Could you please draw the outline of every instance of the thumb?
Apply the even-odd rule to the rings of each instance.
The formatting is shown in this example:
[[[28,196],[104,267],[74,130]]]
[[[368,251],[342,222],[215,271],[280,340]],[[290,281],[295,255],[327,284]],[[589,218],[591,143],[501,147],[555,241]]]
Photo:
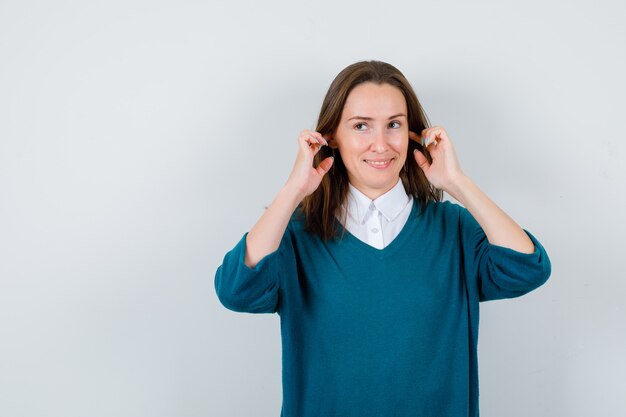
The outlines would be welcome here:
[[[423,154],[422,152],[415,148],[414,152],[414,156],[417,163],[420,168],[424,171],[428,170],[430,166],[430,164],[427,159]]]
[[[334,157],[330,156],[321,161],[317,168],[316,169],[318,173],[322,176],[326,174],[330,169],[334,161]]]

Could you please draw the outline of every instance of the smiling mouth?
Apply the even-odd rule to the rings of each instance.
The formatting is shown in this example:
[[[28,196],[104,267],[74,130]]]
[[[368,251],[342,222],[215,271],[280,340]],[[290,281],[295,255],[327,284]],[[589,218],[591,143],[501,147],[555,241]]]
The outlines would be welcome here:
[[[372,167],[377,168],[384,168],[388,167],[395,158],[389,158],[391,159],[381,160],[367,160],[369,159],[362,160],[366,163]]]

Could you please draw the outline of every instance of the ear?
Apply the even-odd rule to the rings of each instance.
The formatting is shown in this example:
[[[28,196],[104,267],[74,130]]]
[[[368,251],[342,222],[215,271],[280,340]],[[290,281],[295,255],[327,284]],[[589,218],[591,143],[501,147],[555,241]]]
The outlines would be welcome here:
[[[335,139],[333,134],[329,133],[330,134],[323,135],[323,136],[327,141],[329,145],[328,146],[333,149],[337,149],[338,147]]]

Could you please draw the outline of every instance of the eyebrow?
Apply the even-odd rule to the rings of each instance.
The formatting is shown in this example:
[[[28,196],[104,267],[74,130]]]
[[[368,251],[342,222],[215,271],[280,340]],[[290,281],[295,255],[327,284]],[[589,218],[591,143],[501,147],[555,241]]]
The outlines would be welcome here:
[[[374,119],[370,117],[360,116],[356,115],[358,116],[354,116],[348,119],[348,121],[351,120],[355,119],[364,120],[374,120]],[[392,119],[398,117],[405,117],[406,119],[406,115],[402,113],[398,113],[400,114],[396,114],[389,117],[389,119]]]

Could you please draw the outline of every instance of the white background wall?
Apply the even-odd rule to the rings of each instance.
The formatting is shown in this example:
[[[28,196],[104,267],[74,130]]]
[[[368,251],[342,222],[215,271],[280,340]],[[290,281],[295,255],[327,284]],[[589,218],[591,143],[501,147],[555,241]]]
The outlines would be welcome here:
[[[214,293],[214,274],[224,255],[253,224],[287,178],[296,153],[295,141],[300,130],[314,128],[322,98],[335,75],[349,63],[374,58],[395,64],[412,83],[432,123],[446,127],[455,145],[464,171],[503,209],[544,244],[554,265],[550,281],[523,298],[481,304],[480,358],[481,416],[622,416],[626,407],[626,275],[623,271],[626,200],[626,147],[623,127],[626,90],[626,7],[624,1],[480,1],[474,2],[290,1],[238,2],[184,1],[0,1],[0,416],[279,416],[281,401],[280,316],[233,313],[222,306]]]

